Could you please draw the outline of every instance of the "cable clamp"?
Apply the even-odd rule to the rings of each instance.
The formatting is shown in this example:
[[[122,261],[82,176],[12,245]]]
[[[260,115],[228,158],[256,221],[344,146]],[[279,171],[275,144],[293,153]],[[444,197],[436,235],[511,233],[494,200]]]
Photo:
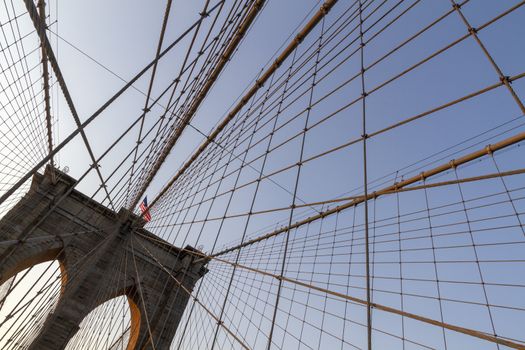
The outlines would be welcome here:
[[[503,84],[507,83],[509,84],[513,82],[511,81],[509,76],[503,76],[499,78],[501,79],[500,80]]]
[[[473,27],[469,27],[468,30],[468,31],[470,34],[474,34],[477,33],[477,29]]]
[[[425,173],[426,172],[421,172],[420,175],[420,179],[421,181],[425,181],[426,178]]]
[[[454,4],[452,6],[454,10],[459,10],[461,7],[461,5],[456,3],[452,3]]]
[[[488,144],[485,148],[487,154],[489,155],[493,155],[494,151],[491,144]]]
[[[450,167],[454,169],[457,168],[457,164],[455,159],[451,159],[453,160],[450,160],[449,165],[450,163]]]

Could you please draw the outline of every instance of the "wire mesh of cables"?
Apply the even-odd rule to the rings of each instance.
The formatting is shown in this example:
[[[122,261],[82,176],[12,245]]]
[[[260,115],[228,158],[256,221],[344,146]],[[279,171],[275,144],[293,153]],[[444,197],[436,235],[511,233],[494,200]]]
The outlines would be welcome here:
[[[205,246],[212,261],[195,294],[199,302],[186,309],[186,326],[174,341],[178,348],[364,348],[370,346],[396,348],[455,348],[467,345],[483,348],[520,347],[523,341],[513,323],[524,315],[502,299],[508,290],[509,299],[518,300],[523,282],[514,279],[523,266],[523,204],[519,195],[522,169],[509,179],[500,168],[520,170],[523,104],[514,87],[524,73],[516,66],[511,67],[515,75],[504,74],[483,40],[483,33],[521,11],[521,2],[483,14],[472,27],[466,14],[481,10],[482,5],[469,2],[448,4],[438,11],[423,2],[367,2],[337,5],[318,25],[242,106],[215,137],[196,153],[168,185],[151,209],[154,219],[147,227],[168,242]],[[460,131],[461,136],[439,146],[432,133],[448,138],[458,118],[464,118],[465,128],[478,119],[465,117],[473,103],[493,103],[501,97],[511,113],[488,127]],[[487,79],[462,85],[461,92],[450,88],[456,80],[468,81],[468,70],[447,72],[446,65],[466,60],[479,68],[477,59],[487,71]],[[407,166],[382,173],[375,171],[390,155]],[[224,324],[242,339],[238,342],[219,325]],[[414,158],[418,144],[430,151]],[[220,321],[213,319],[199,304],[205,304]],[[364,189],[362,173],[368,167]],[[355,191],[341,190],[341,183]],[[450,26],[458,26],[453,35]],[[395,93],[405,88],[405,95]]]
[[[152,221],[145,227],[160,238],[155,243],[199,247],[205,253],[191,252],[198,259],[209,259],[208,272],[191,291],[180,286],[178,293],[190,295],[171,349],[291,349],[380,349],[524,348],[525,341],[520,326],[525,320],[524,290],[525,186],[523,143],[525,139],[522,50],[513,48],[518,36],[517,22],[525,12],[524,1],[488,4],[474,1],[362,0],[347,2],[326,1],[274,62],[263,69],[251,87],[151,202]],[[184,60],[171,83],[154,98],[155,67],[143,110],[130,128],[139,132],[135,143],[119,164],[103,174],[105,183],[92,195],[106,204],[134,209],[186,127],[191,128],[201,103],[229,59],[223,54],[242,48],[242,35],[264,6],[253,1],[234,1],[213,6],[205,1],[201,24],[195,26]],[[125,348],[130,333],[128,300],[121,299],[99,305],[86,319],[86,324],[67,348]],[[44,106],[32,124],[40,129],[39,154],[28,156],[24,174],[48,152]],[[16,332],[18,342],[28,345],[40,328],[20,323]],[[131,255],[139,252],[166,269],[148,248],[131,239]],[[115,268],[120,274],[135,273],[124,256]],[[164,288],[180,282],[170,273],[157,277]],[[45,318],[44,308],[37,303],[29,313]],[[53,289],[55,301],[61,290],[55,282],[54,287],[37,287],[44,291]],[[3,285],[7,296],[17,278]],[[51,311],[54,305],[39,295],[41,302]],[[161,32],[156,60],[160,59],[163,37]],[[40,47],[37,40],[34,51],[37,59]],[[16,14],[2,27],[18,20]],[[98,234],[72,231],[68,234]]]
[[[42,62],[41,45],[32,27],[26,11],[16,1],[3,1],[0,19],[0,78],[1,90],[0,99],[1,165],[0,192],[4,193],[18,179],[48,153],[48,148],[53,146],[53,139],[48,143],[49,130],[56,127],[57,116],[46,113],[52,102],[45,94],[45,89],[53,91],[54,82],[44,70]],[[3,214],[18,201],[27,188],[28,184],[0,206],[0,210]],[[47,81],[47,87],[44,87],[44,81]],[[49,124],[45,121],[50,117]]]

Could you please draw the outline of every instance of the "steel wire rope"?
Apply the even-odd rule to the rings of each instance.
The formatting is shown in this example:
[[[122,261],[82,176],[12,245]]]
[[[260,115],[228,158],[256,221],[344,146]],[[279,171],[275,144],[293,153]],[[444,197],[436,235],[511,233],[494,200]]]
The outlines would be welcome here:
[[[298,134],[294,137],[300,136],[300,134]],[[299,114],[298,116],[300,116]],[[255,160],[257,160],[256,158]]]
[[[20,139],[18,133],[11,133],[16,140],[17,138],[21,145],[24,141],[28,143],[33,148],[30,148],[30,153],[33,152],[34,156],[38,157],[38,143],[31,139]],[[13,111],[15,114],[22,109],[26,107],[32,99],[29,99],[21,105],[19,103],[17,107],[18,109]],[[12,101],[19,101],[15,98],[13,99],[9,99],[7,104],[5,106],[2,102],[2,108],[4,111],[6,106],[11,105],[12,107]],[[7,87],[11,88],[14,84],[16,86],[23,76],[20,76]],[[24,134],[23,130],[19,129],[19,126],[13,122],[12,125],[14,129],[20,132],[20,134]],[[26,75],[31,74],[31,71],[37,68],[39,65],[35,65],[27,72],[23,74]],[[24,157],[25,156],[28,164],[31,164],[29,157],[24,154],[24,152],[21,152],[21,156]],[[38,140],[37,135],[31,130],[28,132],[34,135],[36,140]],[[11,120],[12,116],[8,116],[8,118],[4,120],[3,124],[10,120]],[[31,109],[30,113],[34,112],[38,105],[36,107]],[[22,92],[24,92],[29,89],[29,87],[25,87]],[[13,146],[17,147],[18,146],[22,146],[14,144]],[[15,153],[11,155],[19,156]],[[3,91],[6,87],[2,87]],[[22,151],[22,149],[19,150]]]
[[[209,77],[203,85],[202,90],[189,105],[189,109],[187,114],[184,114],[183,123],[169,139],[165,147],[159,155],[158,159],[155,163],[152,169],[153,172],[149,174],[143,187],[140,191],[139,198],[144,191],[146,186],[147,187],[164,161],[184,129],[187,120],[189,121],[193,116],[201,103],[211,88],[215,80],[221,72],[239,43],[247,29],[251,24],[259,12],[264,2],[263,0],[255,0],[252,6],[246,14],[239,26],[235,36],[229,40],[227,45],[223,54],[217,62],[215,69],[211,70]],[[133,208],[136,204],[137,198],[134,203],[132,204]]]
[[[118,284],[113,283],[120,275],[124,258],[122,255],[118,264],[119,267],[111,277],[110,283],[99,288],[94,296],[92,303],[95,307],[80,322],[91,326],[89,327],[94,331],[90,332],[84,331],[81,326],[75,335],[76,339],[73,338],[68,341],[67,348],[76,349],[83,346],[83,344],[88,344],[92,347],[100,345],[101,330],[103,330],[100,325],[105,321],[104,317],[99,314],[106,314],[108,307],[115,307],[114,299],[104,300],[106,299],[103,294],[109,286],[115,285],[113,295],[116,295],[118,290]],[[94,332],[98,327],[99,332],[94,343],[95,332]],[[104,305],[103,310],[99,307]],[[79,337],[77,335],[81,332]]]
[[[108,100],[95,112],[87,119],[82,124],[81,126],[71,133],[59,144],[54,148],[53,152],[45,157],[14,185],[5,193],[0,198],[0,205],[39,169],[44,164],[53,156],[57,153],[75,137],[82,130],[101,114],[107,107],[119,97],[144,74],[154,63],[157,59],[150,63],[137,74],[123,87]],[[180,36],[177,39],[164,49],[159,58],[161,58],[175,46],[184,37],[196,26],[198,22],[203,20],[203,16],[191,26]],[[220,0],[217,4],[212,7],[208,13],[213,12],[223,0]]]
[[[218,144],[215,142],[211,141],[209,142],[213,142],[214,144]],[[250,163],[253,163],[251,162],[247,164],[250,165]],[[225,129],[226,131],[229,129]],[[282,86],[282,85],[283,84],[279,85]],[[283,72],[283,74],[284,74],[284,73]],[[282,76],[281,75],[281,77],[282,77]],[[219,144],[219,146],[220,146],[220,145]]]
[[[312,75],[307,111],[304,120],[304,129],[306,130],[309,124],[315,87],[317,82],[316,77],[319,60],[323,39],[325,27],[325,20],[323,16],[320,22],[320,33],[318,39],[318,45],[316,53],[316,58],[314,66],[314,72]],[[297,164],[297,171],[295,177],[294,187],[289,219],[289,223],[291,223],[293,219],[293,215],[296,203],[296,198],[299,186],[299,180],[300,180],[306,135],[304,132],[301,142],[300,151]],[[268,338],[267,349],[269,350],[272,345],[272,340],[277,314],[282,285],[282,280],[279,280],[275,300],[271,326]],[[289,230],[286,234],[284,248],[282,252],[282,260],[280,272],[280,276],[284,275],[286,264],[286,259],[288,252],[288,248],[290,233]],[[242,240],[244,242],[244,236]],[[240,253],[239,249],[238,256]]]
[[[177,280],[169,271],[166,267],[162,265],[148,249],[141,244],[143,243],[138,242],[142,247],[154,260],[160,267],[164,269],[167,274],[178,284],[179,284],[179,288],[183,289],[190,297],[193,297],[190,291],[184,287],[182,283]],[[224,329],[228,331],[228,333],[234,337],[243,348],[248,349],[249,349],[243,342],[222,323],[221,324],[221,325]],[[216,320],[218,320],[218,318],[205,306],[197,299],[194,298],[195,302],[199,303],[199,305],[205,309],[210,315],[212,317]]]
[[[80,337],[77,337],[77,341],[70,346],[72,338],[68,343],[67,348],[76,349],[81,348],[86,344],[91,347],[99,347],[100,345],[104,322],[106,321],[104,315],[108,313],[108,308],[112,307],[114,308],[116,303],[114,297],[107,300],[103,294],[109,286],[115,286],[111,295],[117,295],[119,284],[115,282],[120,275],[124,261],[124,256],[121,256],[118,265],[119,267],[116,272],[112,276],[110,281],[111,282],[99,289],[93,299],[95,307],[89,314],[85,316],[81,322],[91,326],[86,331],[79,329],[75,336],[79,334],[78,332],[83,332]],[[95,339],[95,330],[99,329],[99,331]],[[114,312],[109,312],[110,315],[114,316]],[[104,304],[104,308],[100,307]],[[91,329],[91,332],[87,332]]]
[[[204,134],[197,129],[196,129],[199,133]],[[194,128],[195,129],[195,128]]]
[[[75,184],[70,190],[68,193],[64,194],[58,202],[59,202],[68,194],[73,190],[75,185],[83,179],[91,169],[89,169]],[[99,160],[105,156],[114,146],[123,136],[121,134],[121,137],[117,139],[117,141],[110,146],[101,156],[99,159]],[[180,40],[180,36],[171,46],[172,47]],[[169,47],[163,51],[164,55],[170,47]],[[131,128],[131,127],[126,131],[125,131],[123,135],[125,135]],[[133,125],[132,126],[137,123],[138,119]],[[56,206],[59,204],[57,203],[55,206]],[[144,69],[143,72],[145,71]]]
[[[466,328],[442,322],[416,314],[401,311],[395,308],[376,303],[372,303],[375,309],[398,315],[402,315],[427,324],[443,327],[449,330],[474,337],[498,344],[504,345],[513,348],[519,349],[524,346],[512,340],[508,340],[502,337],[495,337],[481,332]],[[300,281],[278,275],[265,271],[258,270],[241,264],[236,264],[236,266],[247,270],[255,272],[278,279],[281,279],[287,282],[292,283],[336,296],[345,299],[353,301],[366,306],[367,302],[359,298],[344,294],[315,285],[309,285]],[[191,254],[204,257],[228,264],[233,265],[234,263],[220,258],[195,252],[187,251]],[[524,260],[511,259],[513,260],[485,260],[479,261],[485,263],[508,262],[523,262]],[[460,260],[451,260],[449,261],[440,261],[440,263],[451,263],[455,264],[462,263],[471,263],[474,261]],[[426,261],[410,262],[411,263],[427,263]],[[381,262],[385,264],[390,264],[393,262]],[[432,264],[432,261],[427,262]]]
[[[187,231],[186,235],[184,238],[181,246],[184,246],[188,243],[186,243],[188,236],[189,231]],[[173,303],[167,306],[168,310],[169,308],[168,316],[170,315],[174,307]],[[179,235],[181,230],[180,231],[180,227],[176,234],[176,236],[172,241],[176,241]],[[168,286],[168,282],[167,280],[164,284],[163,291],[164,289],[165,291]],[[179,293],[180,289],[178,289],[175,294],[174,300],[176,300]],[[199,187],[203,184],[201,180],[196,186],[193,182],[193,186]],[[180,250],[178,253],[177,251],[176,259],[178,259],[180,255]],[[184,272],[182,273],[186,273],[188,268],[184,268]],[[210,168],[212,163],[208,163],[208,168]],[[185,218],[189,213],[190,212],[185,212]],[[191,180],[196,181],[199,179],[197,178]],[[189,183],[188,186],[192,186],[192,183]],[[160,329],[164,330],[164,326]],[[195,200],[195,197],[193,197],[192,200]],[[179,212],[179,215],[181,215],[181,212]],[[162,331],[161,333],[160,337],[161,335],[162,337]],[[171,247],[170,250],[171,252]]]
[[[17,88],[16,95],[14,92],[12,96],[21,96],[26,97],[29,95],[26,93],[27,89],[24,89],[21,80],[23,77],[28,89],[32,84],[30,84],[27,78],[27,74],[20,75],[19,70],[17,65],[13,65],[13,69],[10,69],[9,70],[15,86]],[[22,66],[22,70],[24,67],[24,62],[27,63],[25,60],[25,55],[21,55],[19,45],[20,41],[16,41],[15,45],[14,45]],[[7,51],[12,62],[16,60],[10,45]],[[26,108],[26,115],[32,115],[36,121],[37,117],[30,109]],[[32,98],[30,94],[29,97],[24,99],[29,103],[34,103],[33,99],[36,97],[33,93]],[[14,37],[15,35],[15,30],[13,26],[13,22],[9,21],[9,26]],[[8,41],[5,28],[1,27],[2,31],[3,37],[6,42]],[[7,7],[7,3],[3,3],[8,17],[10,17],[10,12]],[[9,62],[9,59],[6,54],[4,50],[2,50],[3,56],[6,62]],[[13,71],[13,70],[18,77],[16,80]],[[35,128],[30,132],[36,133]],[[26,71],[28,68],[26,65]],[[17,21],[14,22],[17,24]]]
[[[252,162],[260,158],[261,157],[254,159]],[[300,136],[300,134],[297,135]]]
[[[222,304],[221,313],[219,317],[221,319],[223,317],[229,294],[231,286],[233,282],[236,270],[235,267],[232,271],[230,279],[224,300]],[[259,188],[259,183],[257,183],[251,202],[250,211],[253,209]],[[249,223],[250,216],[248,216],[245,225],[242,236],[241,241],[244,240],[247,230]],[[294,51],[292,58],[292,64],[288,70],[288,79],[289,77],[295,60],[297,51]],[[216,342],[218,331],[218,326],[215,331],[214,340],[212,344],[212,350]],[[266,164],[266,157],[265,157],[261,166],[260,174],[262,173]],[[283,100],[286,93],[287,88],[287,84],[285,83],[282,95]],[[255,136],[257,125],[255,122],[253,129],[252,137]],[[239,171],[236,180],[236,184],[239,178],[242,168],[242,166]],[[273,74],[270,78],[270,86],[272,82],[274,77]],[[269,87],[266,91],[265,97],[268,97]],[[248,150],[253,138],[249,140]],[[234,192],[233,191],[230,197],[230,201],[233,196]],[[267,148],[268,149],[271,142],[271,137]],[[249,152],[245,151],[245,158]],[[262,113],[260,113],[258,118],[261,118]],[[220,227],[217,236],[217,238],[220,233]],[[226,214],[228,209],[225,209],[225,216]],[[221,222],[221,227],[224,220],[224,218]],[[280,108],[277,113],[280,114]],[[235,183],[234,189],[236,185]],[[275,123],[274,128],[275,130]],[[214,245],[215,248],[215,242]]]
[[[454,166],[460,166],[487,155],[487,150],[491,153],[496,150],[503,149],[520,141],[523,135],[519,134],[503,140],[493,145],[490,145],[481,150],[473,152],[450,162],[431,169],[421,173],[419,176],[412,177],[392,186],[387,187],[382,190],[376,191],[372,194],[374,198],[381,195],[383,191],[388,192],[395,189],[400,188],[438,174],[450,169]],[[343,205],[327,210],[319,215],[310,217],[301,221],[296,222],[292,227],[297,227],[323,216],[329,215],[353,206],[360,203],[360,199],[351,203]],[[243,245],[254,243],[260,240],[271,237],[283,232],[286,228],[283,228],[251,240]],[[228,251],[227,249],[220,254]]]
[[[173,104],[173,106],[176,106],[177,102],[178,104],[179,99],[177,99]],[[197,60],[195,60],[194,59],[194,63],[190,66],[193,67],[194,67]],[[165,131],[162,137],[163,139],[166,136],[166,132]],[[200,133],[204,135],[201,131],[193,127],[195,129]],[[189,81],[189,77],[188,75],[187,82]],[[203,52],[201,47],[201,51],[199,52]],[[177,81],[175,85],[177,85],[178,82]],[[173,90],[172,94],[173,94],[175,90]],[[142,169],[145,169],[145,167],[142,167]],[[198,58],[197,56],[197,59],[200,57],[200,54]],[[190,74],[191,76],[191,72],[190,70]],[[166,129],[167,128],[163,129],[166,130]],[[187,99],[189,98],[188,96]],[[178,78],[177,80],[179,80]],[[149,162],[151,162],[150,160]],[[170,98],[171,100],[171,97]],[[159,130],[160,132],[160,129]]]
[[[71,265],[73,266],[70,266],[70,270],[68,272],[68,279],[69,281],[73,280],[80,274],[83,267],[82,265],[78,270],[74,271],[75,265]],[[98,246],[104,242],[106,240],[102,240],[99,245],[96,246],[85,255],[81,257],[77,263],[81,263],[81,265],[84,259],[85,259],[96,250]],[[58,293],[61,293],[61,288],[60,286],[58,290],[54,291],[54,295],[58,295]],[[50,283],[54,276],[50,276],[46,282],[46,283]],[[59,268],[58,268],[54,271],[53,275],[58,273],[59,272]],[[37,309],[39,305],[33,305],[33,310]],[[23,325],[24,324],[19,324],[19,330]],[[37,294],[33,299],[39,296]],[[43,295],[42,298],[44,297]]]
[[[149,106],[149,102],[152,91],[158,64],[158,59],[153,65],[146,95],[145,102],[143,110],[144,112],[141,118],[137,139],[137,143],[141,142],[140,141],[144,125],[144,121],[147,113],[151,110],[151,106]],[[172,0],[166,0],[166,6],[165,11],[163,17],[162,25],[159,37],[155,56],[157,60],[161,51],[168,20],[171,10]],[[134,166],[136,162],[137,158],[138,146],[134,151],[132,166],[130,173],[130,182],[133,177],[134,173]],[[200,22],[195,32],[196,34],[200,26]],[[129,194],[129,186],[128,188],[128,196]]]
[[[184,326],[184,328],[180,337],[180,340],[177,348],[180,349],[185,336],[189,320],[190,320],[194,310],[195,302],[193,302],[190,309],[187,322]],[[203,232],[205,227],[205,222],[199,231],[196,241],[197,245]],[[213,199],[206,213],[207,218],[210,214],[212,209],[215,202]],[[201,288],[204,283],[200,282],[196,292],[196,298],[199,297]],[[233,134],[229,133],[221,136],[220,138],[225,137],[227,141]],[[216,173],[219,162],[217,162],[212,173]],[[216,189],[215,194],[212,196],[214,199],[220,187],[220,184]],[[238,122],[240,118],[237,118],[234,122],[234,124]],[[224,151],[221,147],[221,158]],[[224,178],[223,176],[221,183]],[[211,177],[210,180],[211,183]]]
[[[23,58],[22,61],[22,69],[24,69],[24,63],[26,72],[29,66],[27,60],[27,56],[23,40],[19,40],[15,46],[17,51],[18,56]],[[13,34],[15,34],[14,27],[16,27],[16,32],[19,38],[21,36],[20,27],[18,21],[14,21],[15,26],[13,27],[13,22],[9,22]],[[26,75],[24,79],[27,86],[33,86],[32,80],[30,75]],[[16,18],[16,12],[13,1],[11,0],[11,8]],[[7,7],[7,2],[3,2],[7,13],[9,13],[9,9]],[[32,88],[31,87],[31,93],[33,96],[37,96]],[[36,125],[41,127],[40,132],[43,132],[43,128],[40,123]],[[37,115],[34,115],[35,119],[37,118]]]

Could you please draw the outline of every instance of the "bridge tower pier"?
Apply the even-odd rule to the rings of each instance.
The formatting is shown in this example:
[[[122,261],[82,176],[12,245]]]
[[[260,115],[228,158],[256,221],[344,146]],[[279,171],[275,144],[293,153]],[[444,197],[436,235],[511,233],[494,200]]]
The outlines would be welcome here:
[[[76,334],[83,319],[100,304],[119,296],[127,296],[130,305],[131,321],[128,350],[149,349],[168,349],[189,299],[188,291],[192,290],[197,280],[207,272],[206,261],[198,261],[193,254],[188,253],[191,247],[177,248],[159,238],[143,228],[144,220],[124,209],[116,213],[72,188],[76,181],[67,175],[48,166],[43,175],[37,174],[33,177],[30,190],[0,221],[0,241],[8,244],[0,246],[0,285],[20,271],[39,263],[57,259],[61,268],[61,288],[56,305],[29,346],[31,350],[55,350],[64,349],[72,337]]]

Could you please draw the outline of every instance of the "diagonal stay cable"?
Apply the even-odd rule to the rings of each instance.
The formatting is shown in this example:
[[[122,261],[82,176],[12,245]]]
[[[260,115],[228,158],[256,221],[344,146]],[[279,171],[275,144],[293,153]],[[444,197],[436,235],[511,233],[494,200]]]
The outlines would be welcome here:
[[[57,153],[63,148],[84,129],[96,119],[100,114],[126,91],[158,61],[163,57],[180,42],[207,16],[218,8],[218,6],[226,0],[219,0],[208,12],[201,15],[201,17],[190,26],[168,46],[164,49],[160,55],[148,64],[140,71],[125,85],[119,90],[78,127],[72,132],[45,157],[39,162],[27,173],[23,176],[7,191],[0,197],[0,205],[8,198]]]
[[[136,275],[139,294],[140,297],[143,305],[146,322],[148,329],[149,336],[150,340],[150,343],[153,349],[154,350],[155,350],[153,338],[148,315],[146,311],[146,305],[145,305],[143,293],[142,288],[142,282],[138,272],[136,260],[136,256],[133,243],[133,237],[132,237],[130,246],[131,246],[132,255],[133,259],[134,267]]]
[[[516,175],[525,174],[525,168],[522,168],[513,170],[469,177],[433,183],[428,183],[423,185],[401,188],[387,192],[392,194],[413,191],[428,188],[447,186],[455,184],[465,183]],[[203,223],[213,221],[217,221],[225,219],[244,217],[254,215],[259,215],[282,211],[287,211],[291,209],[291,206],[285,206],[281,207],[277,207],[252,211],[231,214],[223,216],[197,220],[185,221],[178,223],[150,226],[150,229],[167,227],[188,225],[194,223]],[[311,202],[305,204],[295,205],[295,208],[299,208],[323,205],[351,201],[363,198],[362,194],[361,195],[353,196],[338,197],[330,199]]]
[[[161,128],[160,125],[158,132],[160,139],[167,139],[163,143],[158,142],[147,157],[148,159],[146,166],[142,167],[139,179],[134,185],[133,193],[128,203],[133,203],[151,172],[154,165],[162,155],[162,152],[171,135],[181,127],[185,127],[183,122],[185,114],[191,107],[193,101],[199,96],[207,81],[211,76],[224,51],[235,32],[245,15],[248,3],[241,7],[241,2],[237,0],[232,5],[221,25],[218,33],[210,40],[212,32],[215,29],[222,12],[223,7],[217,11],[206,33],[194,60],[188,65],[188,59],[198,38],[201,27],[197,27],[191,40],[181,67],[181,72],[189,70],[185,81],[178,80],[169,99],[170,103],[175,95],[175,90],[180,82],[181,88],[171,110],[166,109],[165,114],[170,113],[168,120],[169,126]],[[202,11],[206,11],[209,4],[207,0]],[[170,124],[169,121],[175,116],[176,122]],[[200,69],[196,70],[201,62]],[[184,97],[185,92],[189,93]]]
[[[56,208],[58,207],[59,203],[71,193],[78,183],[82,181],[93,168],[89,168],[73,185],[70,189],[65,192],[50,208],[40,219],[39,222],[34,225],[28,232],[24,232],[21,236],[17,237],[20,239],[23,239],[29,235],[39,224],[43,222],[48,215]],[[135,120],[121,136],[97,159],[100,161],[131,129],[140,121],[140,117]],[[160,96],[153,102],[155,103],[170,89],[169,85]],[[3,259],[1,256],[0,260]],[[134,151],[132,150],[130,154]]]
[[[375,198],[384,194],[390,193],[399,189],[418,182],[456,167],[493,153],[525,140],[525,131],[517,134],[473,152],[459,158],[422,172],[418,175],[406,179],[369,194],[368,198]],[[348,203],[329,209],[318,214],[297,222],[289,226],[283,227],[269,233],[260,236],[244,243],[224,250],[213,255],[214,256],[219,256],[280,234],[286,232],[291,229],[310,223],[319,219],[333,214],[357,205],[363,202],[365,198],[361,197]]]
[[[160,156],[153,166],[152,170],[148,174],[141,189],[139,191],[133,202],[130,206],[130,209],[133,210],[164,162],[173,147],[178,140],[188,123],[194,115],[225,66],[235,51],[250,26],[260,12],[265,0],[256,0],[243,22],[239,26],[235,35],[228,45],[221,57],[217,65],[207,80],[199,95],[193,100],[189,109],[185,114],[181,123],[180,127],[176,129],[174,134],[169,139],[166,145],[163,149]]]
[[[137,138],[137,143],[139,145],[142,134],[144,126],[144,122],[146,118],[146,114],[150,111],[151,106],[149,103],[157,70],[158,61],[156,61],[152,69],[151,77],[150,79],[146,97],[140,124],[139,131]],[[156,58],[158,58],[160,54],[162,47],[167,26],[168,20],[171,10],[172,0],[167,0],[162,26],[156,52]],[[138,147],[135,147],[131,171],[130,172],[130,185],[135,171],[135,166],[137,159]],[[128,186],[128,195],[130,190]]]
[[[302,41],[308,34],[330,10],[338,0],[327,0],[305,26],[288,45],[281,54],[274,62],[255,83],[247,93],[234,108],[213,131],[210,135],[208,135],[205,141],[169,182],[159,193],[151,203],[150,208],[158,201],[197,158],[213,141],[217,136],[229,123],[241,109],[250,99],[264,84],[277,69]]]
[[[68,106],[78,128],[81,128],[81,122],[77,111],[57,61],[50,43],[45,32],[45,24],[42,20],[32,0],[24,0],[27,9],[39,36],[43,50],[46,54],[52,67]],[[95,156],[85,133],[84,129],[80,129],[81,136],[93,164],[91,166],[95,168],[100,181],[107,195],[107,187],[98,165],[96,162]],[[115,209],[112,201],[108,194],[108,199],[112,208]],[[50,148],[49,153],[52,154],[52,149]]]
[[[43,70],[44,92],[45,107],[48,142],[48,149],[51,153],[53,148],[52,125],[51,107],[50,98],[49,71],[48,64],[48,58],[47,51],[43,42],[41,42],[42,66]],[[45,24],[46,19],[45,8],[46,5],[44,0],[39,0],[38,7],[41,19],[41,23]],[[49,164],[54,165],[54,161],[52,157]]]
[[[78,47],[66,39],[55,32],[48,28],[47,29],[48,31],[80,53],[111,74],[117,78],[125,83],[129,83],[124,78]],[[233,151],[226,149],[223,145],[219,143],[212,139],[213,144],[223,149],[227,152],[233,155],[234,158],[240,161],[242,161],[241,157],[233,154]],[[208,135],[194,125],[190,121],[187,126],[195,131],[206,139]],[[268,176],[268,180],[274,184],[278,187],[290,194],[292,193],[278,182]],[[157,101],[159,100],[153,100],[150,96],[149,100],[153,101],[151,105],[158,105],[164,109],[168,109]],[[146,92],[141,90],[135,86],[130,87],[135,90],[141,94],[147,96]],[[243,162],[241,163],[255,171],[257,171],[251,163]],[[296,198],[303,203],[307,203],[299,197]],[[262,174],[263,178],[267,175]],[[140,143],[143,140],[139,140]]]
[[[464,334],[498,344],[504,345],[514,349],[523,349],[525,345],[498,337],[479,331],[439,321],[420,315],[403,311],[396,308],[372,302],[367,302],[366,300],[311,284],[306,283],[298,280],[240,264],[192,250],[184,250],[195,256],[199,256],[203,259],[212,259],[216,261],[270,277],[286,282],[341,298],[365,306],[369,305],[375,309],[402,316],[425,323],[441,327],[456,332]],[[137,233],[142,237],[152,240],[158,243],[166,243],[160,240]]]
[[[153,259],[168,275],[172,279],[178,284],[180,289],[181,289],[186,293],[208,313],[217,323],[220,326],[227,332],[245,349],[249,349],[249,347],[233,332],[222,322],[220,320],[216,315],[197,298],[193,295],[189,289],[184,286],[182,282],[177,279],[149,250],[139,241],[137,241],[142,247],[144,251],[146,251]],[[142,236],[140,233],[136,232],[138,234]]]

